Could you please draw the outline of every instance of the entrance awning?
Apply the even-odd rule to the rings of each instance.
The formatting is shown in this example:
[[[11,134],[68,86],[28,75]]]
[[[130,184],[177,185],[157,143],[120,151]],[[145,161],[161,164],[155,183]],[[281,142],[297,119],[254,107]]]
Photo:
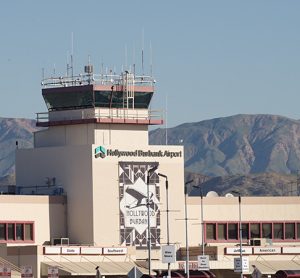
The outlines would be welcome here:
[[[275,274],[277,271],[286,269],[291,270],[299,270],[300,268],[300,260],[280,260],[276,261],[262,260],[257,260],[255,261],[250,261],[249,264],[250,267],[249,272],[252,273],[254,269],[254,266],[259,269],[259,271],[263,274]]]
[[[96,271],[95,269],[98,265],[101,275],[110,276],[126,276],[131,269],[136,266],[133,262],[69,262],[58,262],[52,261],[54,262],[42,262],[41,268],[41,272],[42,276],[48,276],[48,267],[50,266],[54,267],[55,266],[57,267],[59,272],[59,276],[96,276]],[[139,267],[138,267],[141,272],[147,274],[149,270]]]

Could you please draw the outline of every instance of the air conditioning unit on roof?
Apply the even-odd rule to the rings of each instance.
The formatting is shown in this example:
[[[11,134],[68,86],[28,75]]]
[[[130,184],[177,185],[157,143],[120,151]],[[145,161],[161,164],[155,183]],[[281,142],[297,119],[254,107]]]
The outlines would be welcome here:
[[[52,238],[51,243],[53,245],[61,245],[68,246],[69,244],[69,238]]]
[[[252,238],[254,239],[250,239],[249,244],[251,246],[265,246],[267,242],[266,239],[267,238]]]

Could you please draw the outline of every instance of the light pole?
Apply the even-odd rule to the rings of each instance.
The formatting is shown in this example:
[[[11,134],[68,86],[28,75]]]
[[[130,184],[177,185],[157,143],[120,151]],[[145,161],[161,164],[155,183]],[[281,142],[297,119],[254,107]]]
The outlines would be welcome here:
[[[202,241],[202,255],[205,255],[204,240],[204,224],[203,207],[203,193],[202,189],[200,185],[196,186],[192,186],[195,188],[200,189],[201,203],[201,225]]]
[[[241,270],[240,277],[243,278],[243,264],[242,247],[242,230],[241,213],[241,194],[237,191],[232,191],[232,193],[237,194],[238,194],[239,208],[239,230],[240,246],[240,258]]]
[[[186,242],[186,270],[187,278],[189,278],[190,277],[189,272],[189,253],[188,238],[188,234],[187,219],[188,221],[187,214],[187,194],[188,196],[187,189],[187,185],[193,182],[193,180],[189,180],[191,181],[185,182],[184,192],[185,198],[185,224]]]
[[[158,174],[158,175],[166,179],[165,183],[166,187],[166,204],[167,220],[167,245],[169,246],[170,243],[169,238],[169,213],[168,196],[168,177],[166,175],[159,173]],[[168,262],[168,278],[172,278],[171,277],[170,262],[169,264]]]
[[[156,165],[148,170],[147,175],[147,211],[148,237],[147,246],[148,244],[148,266],[149,276],[151,276],[151,235],[150,214],[150,193],[149,188],[150,180],[150,176],[153,172],[157,170],[158,166],[159,165]]]

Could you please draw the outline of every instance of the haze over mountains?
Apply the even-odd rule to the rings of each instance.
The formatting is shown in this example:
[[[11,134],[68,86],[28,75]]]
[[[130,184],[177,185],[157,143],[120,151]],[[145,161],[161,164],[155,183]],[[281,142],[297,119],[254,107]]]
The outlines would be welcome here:
[[[289,186],[296,183],[296,175],[300,167],[300,121],[273,115],[237,115],[229,117],[219,118],[192,123],[187,123],[168,129],[168,144],[175,145],[183,144],[185,148],[185,165],[186,175],[193,178],[198,184],[203,182],[205,190],[216,190],[222,194],[228,192],[232,189],[241,189],[247,195],[288,195],[296,189]],[[0,118],[0,181],[13,181],[6,176],[14,173],[14,168],[16,141],[18,141],[20,148],[32,147],[33,141],[33,132],[39,129],[35,127],[35,120]],[[165,144],[166,129],[160,128],[150,132],[149,137],[150,144]],[[200,193],[193,191],[191,195]]]

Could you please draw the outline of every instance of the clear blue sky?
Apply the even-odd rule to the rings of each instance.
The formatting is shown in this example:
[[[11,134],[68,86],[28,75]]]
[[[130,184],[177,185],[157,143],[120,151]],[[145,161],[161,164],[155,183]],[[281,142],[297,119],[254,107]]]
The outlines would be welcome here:
[[[149,71],[151,42],[153,57],[153,72],[158,84],[152,108],[165,108],[166,96],[168,100],[168,125],[173,126],[186,122],[191,122],[243,113],[277,114],[300,120],[300,1],[253,0],[185,1],[165,0],[137,1],[125,0],[113,1],[64,1],[60,0],[42,1],[27,1],[2,0],[0,10],[0,116],[34,118],[36,112],[45,112],[46,108],[41,95],[40,81],[44,67],[46,75],[50,75],[55,65],[56,71],[61,75],[65,74],[66,57],[71,48],[71,35],[73,31],[74,43],[75,73],[81,72],[90,55],[96,71],[100,72],[101,60],[108,67],[115,67],[119,72],[125,61],[125,48],[127,48],[128,64],[132,63],[135,49],[135,62],[140,64],[143,29],[144,33],[145,68]]]

